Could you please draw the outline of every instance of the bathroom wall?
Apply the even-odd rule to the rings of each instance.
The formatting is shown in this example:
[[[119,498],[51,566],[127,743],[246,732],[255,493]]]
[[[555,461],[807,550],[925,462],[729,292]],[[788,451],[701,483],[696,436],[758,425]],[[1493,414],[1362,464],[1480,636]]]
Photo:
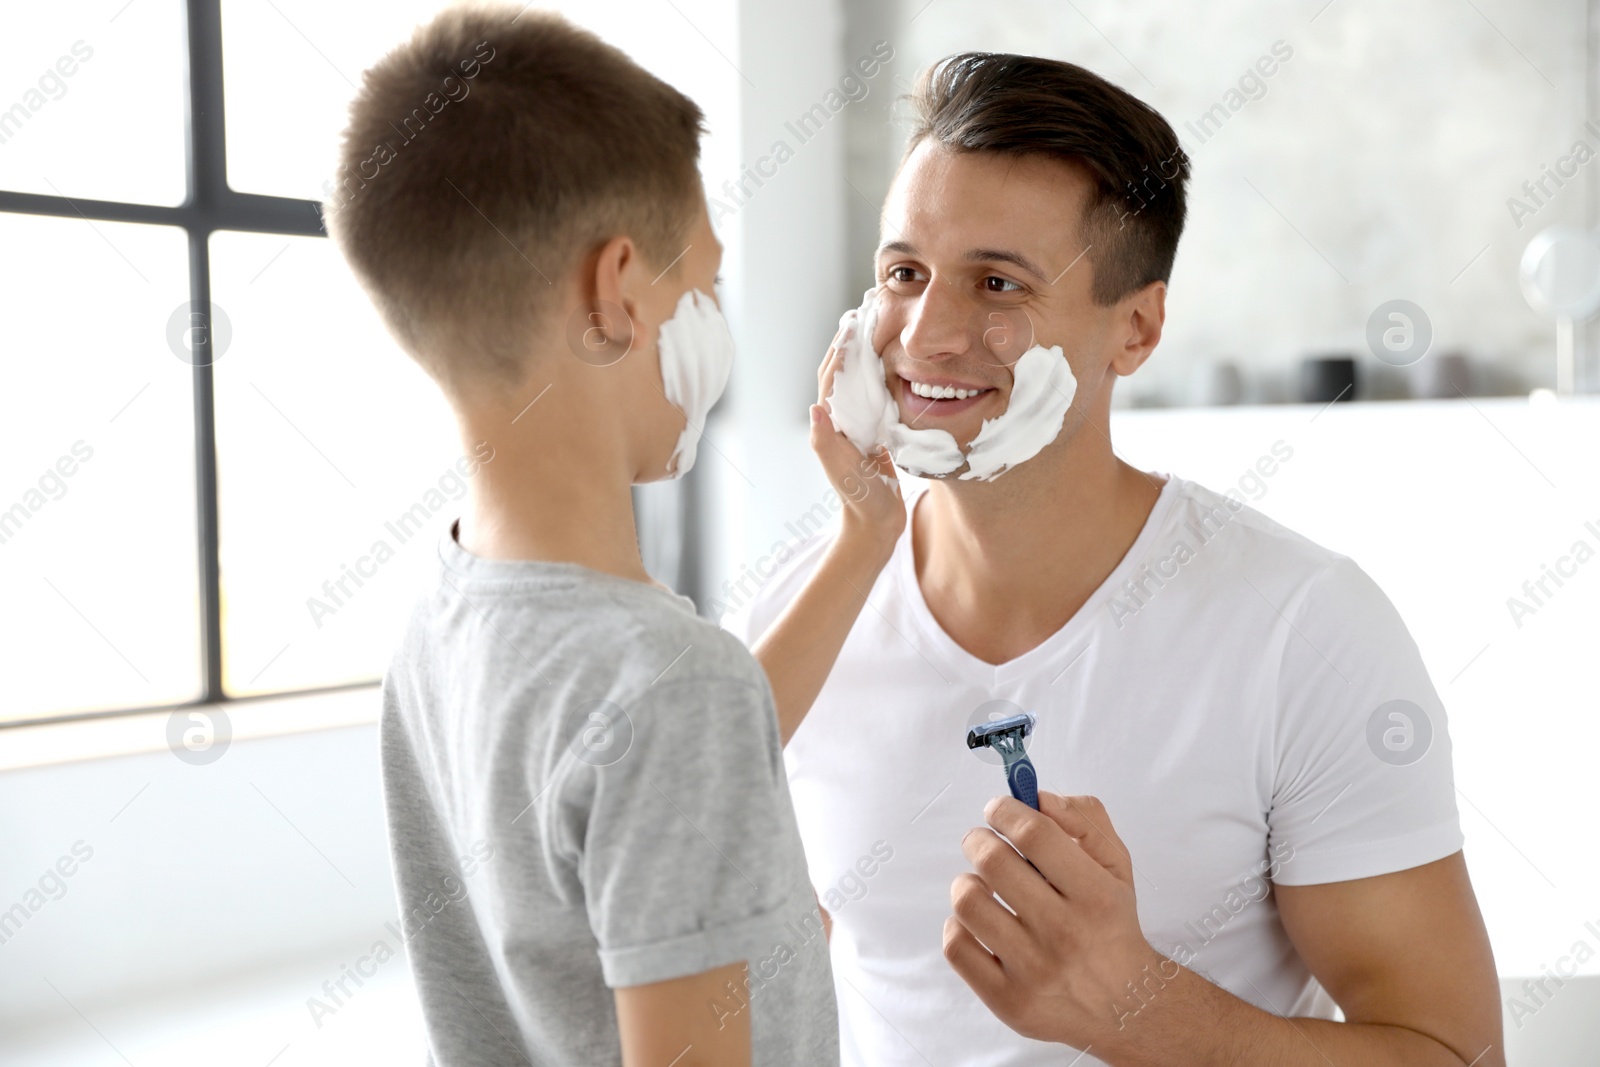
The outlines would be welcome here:
[[[945,55],[966,50],[1013,51],[1070,60],[1093,70],[1157,108],[1175,128],[1193,164],[1188,223],[1171,282],[1165,338],[1154,359],[1119,391],[1127,403],[1184,403],[1199,363],[1226,358],[1245,369],[1248,401],[1289,399],[1299,358],[1310,353],[1359,353],[1366,375],[1359,396],[1403,396],[1410,376],[1380,365],[1365,349],[1365,323],[1378,304],[1400,297],[1421,305],[1435,329],[1434,353],[1460,350],[1482,365],[1473,393],[1521,392],[1553,382],[1554,327],[1525,304],[1515,274],[1525,244],[1543,226],[1592,220],[1593,150],[1600,154],[1600,125],[1585,127],[1587,6],[1582,0],[1372,3],[1244,0],[1208,4],[958,0],[902,0],[894,4],[847,2],[846,51],[885,35],[897,49],[896,79],[905,93],[918,70]],[[847,252],[852,294],[869,284],[878,208],[904,144],[904,126],[886,131],[890,101],[886,93],[852,110],[846,179],[851,211]],[[1576,176],[1557,181],[1544,176],[1558,167]],[[1544,178],[1544,194],[1522,188]]]

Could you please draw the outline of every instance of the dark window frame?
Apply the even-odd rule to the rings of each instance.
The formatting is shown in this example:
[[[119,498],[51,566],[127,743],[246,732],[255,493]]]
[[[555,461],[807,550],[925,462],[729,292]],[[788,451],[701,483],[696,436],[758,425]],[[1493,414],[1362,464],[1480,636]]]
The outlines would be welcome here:
[[[187,708],[371,686],[371,681],[237,697],[224,691],[221,612],[214,389],[211,362],[201,354],[210,341],[211,297],[209,238],[217,230],[327,237],[318,201],[237,192],[227,185],[225,119],[220,0],[186,0],[185,19],[188,78],[185,102],[187,195],[181,205],[167,206],[71,198],[0,190],[0,212],[181,227],[187,236],[191,308],[198,317],[193,371],[194,458],[201,627],[201,690],[195,699],[184,703],[49,714],[0,724],[9,727],[95,718],[176,707]]]
[[[185,0],[185,19],[188,78],[185,102],[187,196],[179,206],[165,206],[31,194],[0,189],[0,212],[181,227],[187,234],[191,306],[203,327],[201,344],[209,344],[211,312],[209,237],[219,230],[327,238],[319,201],[237,192],[227,185],[221,0]],[[0,729],[165,710],[221,705],[373,687],[377,679],[235,696],[224,690],[214,389],[211,362],[197,355],[193,365],[194,461],[201,630],[201,691],[191,701],[49,714],[0,723]],[[638,521],[642,509],[635,489],[636,526],[646,560],[677,545],[659,566],[659,579],[696,595],[701,571],[697,536],[700,474],[692,471],[677,488],[680,513],[668,519],[669,530]]]

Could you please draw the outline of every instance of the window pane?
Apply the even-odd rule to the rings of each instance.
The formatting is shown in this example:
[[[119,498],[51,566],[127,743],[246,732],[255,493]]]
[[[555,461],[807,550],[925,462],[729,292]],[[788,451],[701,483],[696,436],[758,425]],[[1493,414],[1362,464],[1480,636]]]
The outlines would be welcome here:
[[[393,0],[382,5],[363,0],[225,0],[222,4],[228,183],[237,191],[320,200],[323,184],[334,172],[340,135],[363,71],[448,4],[438,0]]]
[[[4,386],[0,391],[0,606],[0,648],[4,649],[5,677],[0,692],[0,722],[76,711],[158,705],[195,699],[201,691],[192,414],[192,370],[167,347],[169,322],[187,308],[188,280],[185,234],[174,228],[0,214],[0,291],[7,293],[7,311],[0,325]]]
[[[186,36],[182,0],[102,0],[91,4],[12,4],[5,11],[5,32],[0,33],[0,69],[8,74],[0,88],[0,188],[40,194],[167,205],[178,205],[186,195],[184,129],[187,74]]]
[[[338,684],[381,675],[425,570],[435,558],[433,543],[461,507],[466,484],[451,466],[462,453],[448,408],[430,379],[394,344],[332,243],[324,239],[220,232],[211,239],[213,301],[231,321],[232,341],[216,364],[225,687],[234,694]]]
[[[366,0],[222,0],[228,184],[238,191],[320,200],[336,166],[340,135],[364,70],[451,4],[441,0],[401,0],[379,5]],[[557,10],[622,48],[644,66],[688,94],[706,109],[712,134],[703,147],[703,168],[720,179],[736,174],[736,98],[729,80],[738,81],[726,57],[735,47],[723,6],[698,0],[640,7],[636,0],[546,0],[537,6]],[[714,46],[703,32],[719,40]]]

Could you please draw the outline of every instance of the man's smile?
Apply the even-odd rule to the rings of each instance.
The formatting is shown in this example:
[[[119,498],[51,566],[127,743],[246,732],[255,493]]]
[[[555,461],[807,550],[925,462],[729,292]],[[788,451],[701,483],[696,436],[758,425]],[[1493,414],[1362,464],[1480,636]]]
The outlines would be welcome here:
[[[914,379],[891,371],[889,382],[901,409],[903,421],[909,425],[926,418],[935,418],[959,415],[987,401],[991,395],[999,393],[996,388],[945,376],[918,374]]]

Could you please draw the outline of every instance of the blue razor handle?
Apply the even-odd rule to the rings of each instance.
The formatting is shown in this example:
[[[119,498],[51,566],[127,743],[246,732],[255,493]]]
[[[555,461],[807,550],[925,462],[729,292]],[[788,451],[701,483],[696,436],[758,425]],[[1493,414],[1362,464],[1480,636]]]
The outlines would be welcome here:
[[[999,753],[1003,759],[1008,786],[1013,797],[1035,809],[1039,810],[1036,771],[1025,751],[1023,740],[1032,730],[1036,720],[1033,715],[1024,713],[970,728],[967,735],[968,748],[987,747]]]
[[[1036,772],[1030,760],[1025,754],[1014,762],[1007,761],[1006,774],[1008,785],[1013,796],[1035,810],[1039,809]]]

